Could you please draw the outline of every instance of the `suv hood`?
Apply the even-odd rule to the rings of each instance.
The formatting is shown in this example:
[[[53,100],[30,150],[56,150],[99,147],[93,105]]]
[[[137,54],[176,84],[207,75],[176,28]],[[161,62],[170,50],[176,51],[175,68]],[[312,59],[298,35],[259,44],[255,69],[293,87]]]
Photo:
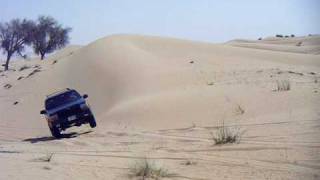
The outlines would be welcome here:
[[[85,103],[85,100],[82,98],[80,98],[80,99],[73,102],[62,105],[52,109],[46,110],[47,111],[47,115],[50,116],[58,112],[59,111],[67,108],[78,104],[79,105]]]

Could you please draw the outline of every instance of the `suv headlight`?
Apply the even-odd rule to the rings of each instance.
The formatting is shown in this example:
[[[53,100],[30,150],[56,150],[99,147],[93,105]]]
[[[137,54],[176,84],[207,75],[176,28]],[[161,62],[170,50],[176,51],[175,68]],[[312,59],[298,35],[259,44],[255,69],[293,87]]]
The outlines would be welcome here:
[[[84,104],[80,104],[81,111],[82,110],[88,110],[89,108],[87,104],[83,103]]]

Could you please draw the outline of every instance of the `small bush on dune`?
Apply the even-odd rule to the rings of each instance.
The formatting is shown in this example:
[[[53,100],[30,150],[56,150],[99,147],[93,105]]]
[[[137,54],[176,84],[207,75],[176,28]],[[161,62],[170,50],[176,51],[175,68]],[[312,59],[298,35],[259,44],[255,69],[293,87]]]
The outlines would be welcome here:
[[[277,91],[289,91],[291,88],[290,81],[288,80],[282,80],[280,81],[278,80],[276,81],[277,85]]]
[[[237,105],[236,109],[236,113],[241,115],[245,113],[245,112],[244,108],[239,105]]]
[[[223,125],[219,127],[215,133],[211,132],[211,134],[212,138],[216,145],[226,144],[231,143],[239,143],[241,138],[242,133],[241,133],[239,129],[236,128],[226,127],[223,121]]]
[[[295,45],[297,46],[301,46],[302,45],[302,41],[300,41]]]
[[[31,68],[29,67],[31,66],[24,65],[18,69],[20,70],[18,71],[23,71],[23,70]]]
[[[140,177],[144,180],[146,178],[159,179],[162,177],[166,177],[170,174],[168,174],[168,170],[164,169],[165,168],[158,167],[153,163],[152,163],[147,159],[145,158],[144,160],[138,161],[135,163],[133,167],[131,167],[131,171],[135,177]]]
[[[55,153],[49,153],[47,152],[45,156],[38,159],[37,160],[37,161],[46,162],[50,162],[51,161],[54,154]]]

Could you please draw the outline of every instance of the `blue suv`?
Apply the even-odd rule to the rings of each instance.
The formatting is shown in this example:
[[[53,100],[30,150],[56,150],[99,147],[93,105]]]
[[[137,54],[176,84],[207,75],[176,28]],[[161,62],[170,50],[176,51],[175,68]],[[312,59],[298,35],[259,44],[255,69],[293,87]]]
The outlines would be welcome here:
[[[47,96],[45,100],[45,110],[41,110],[39,114],[44,114],[48,124],[50,130],[52,135],[57,138],[61,138],[61,131],[62,131],[73,126],[79,126],[89,123],[90,127],[92,128],[96,127],[96,122],[93,114],[91,110],[89,105],[87,104],[85,100],[88,96],[86,93],[82,97],[76,90],[67,88],[67,89],[60,91],[54,93]]]

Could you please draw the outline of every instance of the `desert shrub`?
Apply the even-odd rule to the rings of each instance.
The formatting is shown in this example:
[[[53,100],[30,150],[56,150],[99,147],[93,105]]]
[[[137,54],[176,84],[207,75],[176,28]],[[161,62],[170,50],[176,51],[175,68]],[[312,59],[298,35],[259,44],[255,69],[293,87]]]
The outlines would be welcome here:
[[[18,71],[23,71],[23,70],[31,68],[29,67],[31,66],[24,65],[18,69],[20,70]]]
[[[295,35],[293,34],[291,34],[291,37],[295,37]]]
[[[149,178],[155,179],[159,179],[162,177],[166,177],[170,174],[168,174],[168,170],[160,167],[158,167],[153,163],[152,163],[146,158],[142,160],[136,162],[133,167],[130,168],[133,175],[137,177],[141,177],[142,179]]]
[[[279,34],[277,34],[276,37],[281,38],[283,38],[283,35]]]
[[[51,153],[47,152],[44,157],[43,157],[36,159],[36,161],[45,162],[50,162],[51,161],[54,154],[55,153]]]
[[[208,82],[207,81],[207,85],[211,86],[214,85],[214,82],[210,82],[212,81]]]
[[[245,112],[245,110],[243,109],[244,108],[239,105],[237,105],[236,109],[236,113],[241,115],[242,114],[246,113]]]
[[[281,81],[278,80],[276,81],[277,85],[277,91],[289,91],[291,89],[290,82],[289,80],[279,80]]]
[[[299,75],[301,76],[305,75],[303,73],[291,71],[289,69],[288,73],[293,74]]]
[[[262,40],[261,36],[259,39],[258,37],[258,40]]]
[[[3,87],[6,89],[9,89],[13,86],[10,84],[5,84]]]
[[[301,46],[302,45],[302,41],[301,41],[297,43],[296,46]]]
[[[285,38],[289,38],[289,36],[287,35],[285,35]]]
[[[191,160],[187,160],[187,161],[180,163],[183,165],[189,166],[191,165],[195,165],[198,163],[196,162]]]
[[[30,73],[28,74],[27,78],[28,78],[35,74],[39,72],[41,72],[41,70],[40,69],[36,69],[34,70]]]
[[[217,145],[232,143],[239,143],[241,138],[242,133],[240,132],[239,128],[226,127],[223,121],[223,125],[219,127],[215,133],[211,132],[212,139],[215,143]]]

